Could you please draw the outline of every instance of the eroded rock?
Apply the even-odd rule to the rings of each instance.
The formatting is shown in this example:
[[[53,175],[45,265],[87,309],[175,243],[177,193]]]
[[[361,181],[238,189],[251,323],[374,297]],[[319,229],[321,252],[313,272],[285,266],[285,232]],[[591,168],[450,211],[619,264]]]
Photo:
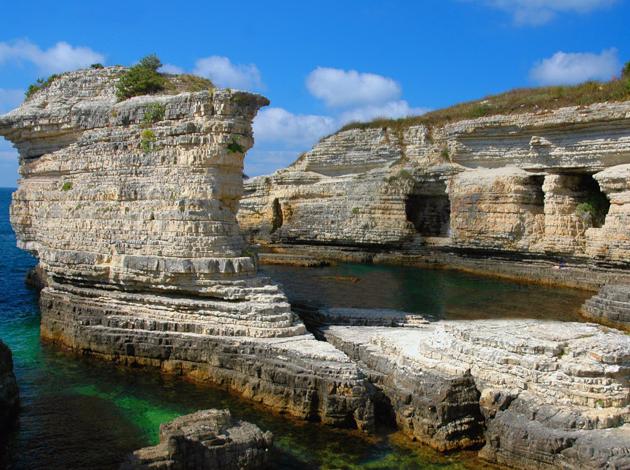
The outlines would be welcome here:
[[[191,469],[202,470],[209,469],[241,470],[265,468],[269,462],[269,453],[273,443],[272,433],[261,431],[256,425],[234,419],[228,410],[204,410],[183,416],[160,426],[160,442],[157,446],[140,449],[131,454],[122,466],[120,470],[142,470],[146,469],[177,470]]]
[[[0,340],[0,429],[5,429],[13,420],[18,413],[19,403],[19,392],[15,376],[13,370],[13,363],[11,350]]]

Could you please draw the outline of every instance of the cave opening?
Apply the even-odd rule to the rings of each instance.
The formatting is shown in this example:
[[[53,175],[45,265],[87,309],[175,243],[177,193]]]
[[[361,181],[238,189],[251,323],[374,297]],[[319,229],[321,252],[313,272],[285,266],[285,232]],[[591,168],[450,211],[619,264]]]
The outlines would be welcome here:
[[[448,195],[446,193],[429,195],[419,194],[413,194],[406,197],[405,204],[406,219],[412,223],[417,233],[426,237],[448,237],[450,230],[450,201]]]
[[[272,226],[271,233],[273,233],[279,229],[283,224],[283,214],[281,205],[278,199],[279,198],[275,198],[272,203]]]
[[[579,181],[576,189],[579,196],[576,198],[578,203],[576,207],[576,214],[595,228],[600,228],[604,225],[606,217],[610,208],[610,202],[607,197],[602,191],[598,183],[591,174],[584,174],[579,176]]]

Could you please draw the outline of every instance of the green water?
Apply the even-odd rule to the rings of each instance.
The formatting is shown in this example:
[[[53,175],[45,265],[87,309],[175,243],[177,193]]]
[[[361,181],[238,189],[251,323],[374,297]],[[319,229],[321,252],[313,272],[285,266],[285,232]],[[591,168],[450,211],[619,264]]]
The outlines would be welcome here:
[[[8,222],[9,190],[0,189],[0,304],[0,336],[13,350],[16,375],[20,386],[22,404],[18,422],[11,431],[0,436],[0,467],[15,469],[109,469],[117,467],[126,454],[137,448],[156,443],[159,424],[179,415],[206,408],[229,408],[236,417],[250,421],[274,433],[276,444],[272,458],[276,469],[448,469],[481,468],[482,464],[466,452],[444,456],[408,442],[387,429],[368,439],[354,432],[336,430],[314,423],[305,423],[275,415],[222,391],[163,376],[152,370],[123,368],[87,358],[71,356],[39,341],[39,313],[36,293],[25,286],[23,279],[36,260],[15,247],[15,239]],[[526,310],[531,315],[540,315],[541,303],[550,303],[545,312],[573,312],[584,294],[568,291],[530,288],[523,291],[521,286],[451,273],[368,266],[344,265],[315,270],[266,266],[265,271],[283,283],[294,301],[325,305],[386,307],[425,311],[438,316],[455,315],[459,312],[478,312],[495,303],[510,305],[504,309]],[[333,279],[329,276],[353,276],[359,279]]]

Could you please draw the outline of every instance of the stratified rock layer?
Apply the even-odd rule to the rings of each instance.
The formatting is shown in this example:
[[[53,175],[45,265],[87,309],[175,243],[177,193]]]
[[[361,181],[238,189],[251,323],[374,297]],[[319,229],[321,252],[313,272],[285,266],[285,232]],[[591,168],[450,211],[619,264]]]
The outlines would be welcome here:
[[[478,321],[443,321],[411,328],[332,326],[321,329],[326,338],[357,361],[389,402],[400,428],[410,435],[438,449],[462,448],[486,442],[480,455],[494,462],[518,468],[627,468],[630,463],[630,337],[619,332],[590,324],[517,320],[482,320]]]
[[[222,385],[283,412],[332,424],[369,427],[372,421],[371,403],[363,376],[344,354],[310,336],[292,310],[283,292],[267,278],[257,277],[255,261],[248,251],[235,217],[242,191],[243,153],[252,146],[251,122],[258,109],[269,102],[261,96],[224,90],[136,97],[117,103],[114,85],[124,69],[113,67],[65,74],[10,113],[0,118],[0,134],[12,141],[20,153],[20,181],[11,206],[11,220],[20,246],[37,254],[47,285],[41,292],[42,336],[82,352],[126,363],[146,364]]]
[[[244,229],[267,249],[315,257],[326,256],[322,246],[330,247],[328,258],[344,257],[339,248],[361,250],[371,259],[394,251],[402,256],[415,256],[421,261],[561,284],[598,287],[605,282],[630,281],[630,177],[630,101],[570,107],[549,111],[480,118],[432,126],[418,125],[346,130],[325,138],[286,169],[248,180],[238,219]],[[568,277],[551,269],[560,265],[582,270]],[[546,263],[543,269],[528,270],[532,258]],[[490,261],[468,263],[473,258]]]
[[[0,340],[0,430],[6,428],[17,414],[19,406],[19,393],[17,384],[13,369],[13,363],[11,350]]]
[[[606,285],[594,296],[585,303],[582,309],[582,314],[588,318],[598,322],[607,324],[621,329],[630,330],[630,285],[626,284],[617,285],[613,284],[611,285]]]
[[[144,448],[134,452],[121,467],[121,470],[146,470],[150,469],[169,470],[182,470],[186,469],[207,470],[213,469],[232,470],[264,469],[269,461],[269,451],[274,440],[271,432],[263,432],[256,426],[250,423],[234,420],[228,410],[203,410],[189,415],[183,416],[160,426],[160,442],[157,446]]]

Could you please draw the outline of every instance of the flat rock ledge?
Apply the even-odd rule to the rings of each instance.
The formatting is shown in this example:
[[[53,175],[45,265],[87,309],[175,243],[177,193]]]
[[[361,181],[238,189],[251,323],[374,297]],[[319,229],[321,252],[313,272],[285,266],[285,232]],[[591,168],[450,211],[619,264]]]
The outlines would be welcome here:
[[[10,424],[17,414],[19,406],[19,392],[15,376],[13,370],[12,354],[10,349],[0,340],[0,430],[6,428]]]
[[[206,469],[243,470],[264,468],[268,465],[269,453],[273,443],[273,435],[269,432],[263,432],[256,425],[234,419],[228,410],[218,410],[210,409],[183,416],[160,426],[160,443],[156,446],[139,449],[129,456],[122,466],[120,470],[143,470],[147,469],[162,470]]]
[[[630,336],[618,331],[592,324],[526,320],[481,320],[477,321],[442,321],[410,328],[397,328],[358,326],[327,326],[320,330],[326,339],[354,359],[378,390],[377,410],[389,409],[401,430],[411,437],[441,451],[483,446],[479,456],[492,462],[516,468],[611,469],[630,468]]]
[[[630,284],[610,284],[602,287],[599,292],[585,303],[582,309],[582,314],[586,317],[594,321],[625,330],[630,332]]]

